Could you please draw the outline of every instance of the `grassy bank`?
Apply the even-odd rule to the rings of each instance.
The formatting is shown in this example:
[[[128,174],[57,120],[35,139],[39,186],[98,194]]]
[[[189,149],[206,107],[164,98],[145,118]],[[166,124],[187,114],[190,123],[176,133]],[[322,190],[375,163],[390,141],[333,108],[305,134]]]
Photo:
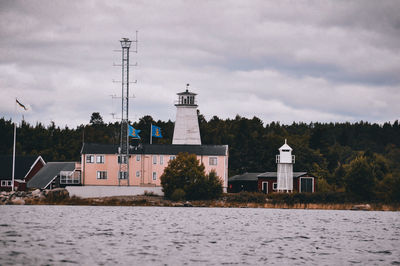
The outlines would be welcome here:
[[[86,199],[73,196],[59,199],[29,199],[25,200],[25,205],[75,205],[98,206],[150,206],[173,207],[211,207],[234,208],[269,208],[292,209],[314,209],[337,210],[364,210],[387,211],[400,211],[400,204],[367,203],[365,202],[327,203],[295,202],[291,201],[287,202],[283,200],[272,200],[263,194],[259,195],[255,193],[246,195],[236,194],[227,194],[220,199],[216,200],[190,201],[192,202],[182,201],[175,202],[159,196],[148,196],[144,195],[138,196],[123,196],[113,197],[91,198]]]

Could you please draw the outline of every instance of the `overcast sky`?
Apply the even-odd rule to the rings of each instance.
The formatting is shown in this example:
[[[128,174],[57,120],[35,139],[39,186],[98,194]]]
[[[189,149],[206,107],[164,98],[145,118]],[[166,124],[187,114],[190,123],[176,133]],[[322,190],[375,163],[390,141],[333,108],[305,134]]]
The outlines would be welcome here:
[[[121,80],[121,68],[111,66],[120,63],[121,57],[119,40],[123,37],[134,39],[138,29],[138,54],[131,53],[131,62],[139,65],[131,68],[131,81],[138,80],[130,88],[135,97],[130,102],[130,119],[135,121],[144,115],[150,115],[156,120],[175,120],[175,107],[176,93],[183,91],[188,82],[192,91],[196,93],[200,111],[208,119],[215,115],[221,118],[234,118],[237,114],[250,118],[257,116],[265,122],[278,121],[285,124],[295,122],[354,122],[362,120],[379,123],[399,119],[400,109],[400,1],[170,1],[81,1],[0,1],[0,117],[21,119],[21,114],[15,114],[15,97],[30,108],[23,116],[31,123],[41,122],[47,126],[52,120],[59,126],[73,127],[88,123],[93,112],[100,112],[106,122],[115,122],[110,113],[116,112],[120,118],[120,99],[112,99],[111,95],[121,96],[121,85],[111,80]]]

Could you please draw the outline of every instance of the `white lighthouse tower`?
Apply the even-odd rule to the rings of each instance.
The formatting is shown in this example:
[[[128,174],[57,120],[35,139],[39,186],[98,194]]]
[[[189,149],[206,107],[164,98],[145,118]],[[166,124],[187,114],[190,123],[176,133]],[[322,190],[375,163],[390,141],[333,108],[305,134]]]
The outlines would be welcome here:
[[[276,156],[277,170],[277,190],[280,192],[292,192],[293,190],[293,165],[295,162],[295,157],[292,153],[292,148],[287,144],[287,140],[285,138],[285,144],[279,148],[279,150],[280,154]]]
[[[177,109],[174,131],[172,144],[184,144],[201,145],[200,133],[197,114],[197,106],[195,98],[197,94],[193,93],[188,90],[189,84],[187,84],[186,91],[177,94],[178,96],[178,101],[175,105]]]

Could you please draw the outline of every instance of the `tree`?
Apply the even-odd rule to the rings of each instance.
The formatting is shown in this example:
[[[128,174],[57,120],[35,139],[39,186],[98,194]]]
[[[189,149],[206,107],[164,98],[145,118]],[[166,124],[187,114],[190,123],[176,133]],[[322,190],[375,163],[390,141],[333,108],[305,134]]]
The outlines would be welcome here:
[[[366,157],[360,156],[351,161],[346,172],[345,179],[345,185],[346,191],[355,195],[359,199],[364,200],[368,200],[372,199],[374,195],[375,179],[373,172],[373,170]]]
[[[101,116],[99,112],[93,112],[91,116],[90,123],[91,124],[96,125],[100,125],[104,124],[103,118]]]
[[[209,175],[205,175],[204,165],[198,162],[196,155],[187,153],[179,153],[175,160],[169,161],[168,165],[164,170],[164,172],[160,178],[161,179],[161,183],[165,197],[171,199],[176,199],[176,193],[188,200],[211,199],[218,198],[222,192],[222,184],[216,173],[212,171]]]

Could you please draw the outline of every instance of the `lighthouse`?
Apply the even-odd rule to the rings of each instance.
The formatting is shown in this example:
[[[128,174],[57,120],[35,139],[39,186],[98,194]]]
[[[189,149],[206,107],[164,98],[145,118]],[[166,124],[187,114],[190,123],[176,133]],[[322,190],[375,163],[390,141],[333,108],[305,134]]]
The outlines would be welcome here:
[[[292,148],[287,144],[287,140],[285,138],[285,144],[279,148],[279,152],[280,154],[276,156],[277,170],[277,190],[280,192],[292,192],[293,190],[293,165],[295,162],[295,157],[292,153]]]
[[[178,96],[178,100],[175,105],[177,109],[176,116],[173,138],[172,144],[201,145],[200,133],[197,114],[197,110],[196,95],[198,94],[189,91],[189,84],[187,84],[186,91],[177,94]]]

